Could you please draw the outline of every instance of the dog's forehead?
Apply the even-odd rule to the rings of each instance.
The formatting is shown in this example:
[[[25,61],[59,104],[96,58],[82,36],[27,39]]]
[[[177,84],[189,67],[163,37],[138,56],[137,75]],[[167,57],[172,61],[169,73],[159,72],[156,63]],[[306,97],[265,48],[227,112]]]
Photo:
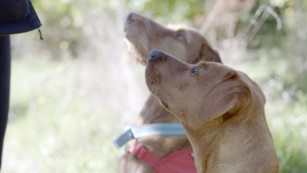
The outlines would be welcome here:
[[[175,24],[168,24],[167,27],[168,28],[174,31],[181,30],[191,30],[192,28],[187,27],[187,26]]]
[[[201,62],[195,65],[196,66],[202,67],[207,70],[204,71],[208,71],[209,68],[211,72],[218,74],[222,74],[227,73],[233,71],[237,71],[232,68],[223,64],[215,62],[209,62],[201,61]]]
[[[219,63],[214,63],[217,67],[217,69],[226,73],[231,72],[236,72],[238,71],[229,66]]]
[[[168,27],[167,28],[175,32],[179,32],[177,31],[183,32],[187,34],[190,33],[189,35],[197,37],[203,37],[202,35],[197,32],[194,28],[182,25],[178,25],[170,24],[166,26]]]

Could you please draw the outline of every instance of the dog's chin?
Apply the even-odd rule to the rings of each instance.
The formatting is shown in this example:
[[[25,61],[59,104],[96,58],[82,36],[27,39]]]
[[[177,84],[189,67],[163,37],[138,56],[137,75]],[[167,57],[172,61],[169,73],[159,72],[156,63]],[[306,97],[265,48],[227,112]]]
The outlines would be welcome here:
[[[160,79],[161,81],[160,75],[161,74],[155,71],[157,70],[155,70],[153,65],[150,63],[149,63],[146,69],[145,76],[146,74],[146,83],[148,87],[152,94],[157,95],[159,90],[160,84]]]
[[[148,84],[148,87],[151,93],[158,97],[159,89],[159,83],[154,81],[149,81],[152,82],[149,86]]]
[[[176,111],[173,110],[171,106],[169,106],[167,102],[160,98],[158,98],[158,99],[160,103],[163,108],[174,116],[178,118],[177,115]]]
[[[134,44],[127,38],[126,37],[125,42],[128,48],[128,52],[134,57],[135,57],[136,61],[141,64],[143,65],[147,65],[147,59],[143,57],[146,57],[144,52],[147,52],[143,49],[145,48],[139,47],[134,46],[138,44]]]

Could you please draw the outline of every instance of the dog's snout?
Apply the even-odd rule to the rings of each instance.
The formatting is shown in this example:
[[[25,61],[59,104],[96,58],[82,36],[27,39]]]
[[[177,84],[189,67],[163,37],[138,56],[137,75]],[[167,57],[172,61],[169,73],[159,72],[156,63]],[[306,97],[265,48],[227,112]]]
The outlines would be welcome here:
[[[127,18],[127,21],[131,22],[135,22],[137,20],[136,17],[137,19],[137,14],[132,12],[132,13],[129,14]]]
[[[158,50],[155,49],[151,51],[149,55],[149,59],[147,60],[151,61],[155,61],[164,57],[165,57],[165,53],[162,52]]]

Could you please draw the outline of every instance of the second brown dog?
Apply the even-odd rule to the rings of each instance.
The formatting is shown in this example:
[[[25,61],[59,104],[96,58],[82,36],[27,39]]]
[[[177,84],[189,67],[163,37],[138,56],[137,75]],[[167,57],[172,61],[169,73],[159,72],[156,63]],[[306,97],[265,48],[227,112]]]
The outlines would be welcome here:
[[[194,30],[183,27],[174,26],[170,27],[166,27],[150,19],[135,13],[132,13],[128,15],[125,26],[126,37],[129,44],[136,55],[138,61],[143,64],[147,64],[147,59],[150,52],[154,48],[163,50],[173,55],[186,62],[193,63],[201,61],[211,61],[222,62],[217,52],[213,50],[205,38],[200,34]],[[145,146],[149,151],[162,158],[171,153],[178,150],[190,147],[190,144],[186,137],[180,137],[152,136],[139,139],[138,142]],[[147,100],[141,112],[136,125],[150,124],[155,123],[170,123],[179,122],[177,118],[169,114],[160,104],[153,95],[150,95]],[[145,162],[136,158],[128,152],[122,158],[120,164],[120,173],[148,173],[153,172],[153,168]],[[133,144],[128,144],[128,149]]]

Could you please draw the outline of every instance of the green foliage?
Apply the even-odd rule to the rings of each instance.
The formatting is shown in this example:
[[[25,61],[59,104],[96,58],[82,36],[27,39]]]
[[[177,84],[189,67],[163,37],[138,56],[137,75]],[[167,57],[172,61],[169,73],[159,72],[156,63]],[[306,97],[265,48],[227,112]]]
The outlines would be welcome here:
[[[195,18],[199,15],[204,15],[204,1],[200,0],[191,0],[183,1],[179,3],[175,0],[172,0],[160,2],[151,0],[152,1],[148,1],[145,3],[143,11],[151,11],[152,15],[161,18],[165,21],[172,21],[173,23],[192,22],[193,22]]]

